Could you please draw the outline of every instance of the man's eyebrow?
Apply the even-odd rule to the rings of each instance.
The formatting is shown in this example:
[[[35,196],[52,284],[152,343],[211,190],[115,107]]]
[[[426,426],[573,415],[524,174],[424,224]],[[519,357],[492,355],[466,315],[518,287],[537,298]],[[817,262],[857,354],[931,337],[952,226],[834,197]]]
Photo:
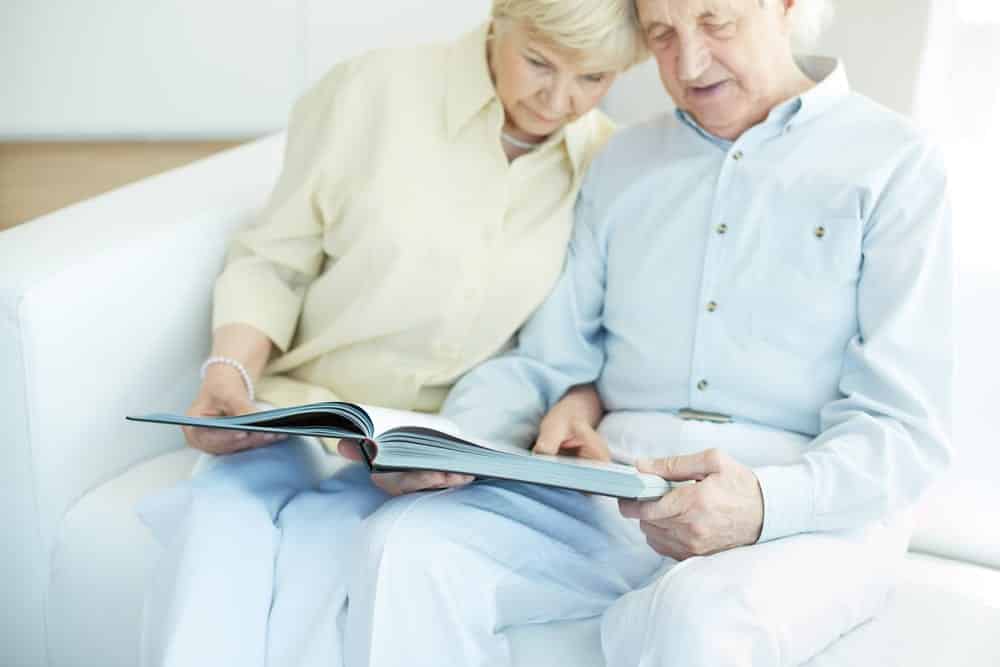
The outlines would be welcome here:
[[[672,28],[672,26],[665,22],[660,20],[655,20],[645,26],[645,32],[649,32],[657,28]]]

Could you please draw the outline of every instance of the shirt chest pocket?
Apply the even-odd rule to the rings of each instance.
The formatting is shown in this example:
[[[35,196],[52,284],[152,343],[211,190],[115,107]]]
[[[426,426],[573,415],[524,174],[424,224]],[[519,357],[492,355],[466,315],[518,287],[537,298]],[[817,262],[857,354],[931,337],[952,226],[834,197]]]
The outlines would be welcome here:
[[[757,267],[751,319],[752,335],[770,345],[819,351],[835,348],[845,342],[845,336],[856,327],[855,314],[856,288],[861,266],[862,224],[854,217],[785,218],[766,226],[756,263]]]

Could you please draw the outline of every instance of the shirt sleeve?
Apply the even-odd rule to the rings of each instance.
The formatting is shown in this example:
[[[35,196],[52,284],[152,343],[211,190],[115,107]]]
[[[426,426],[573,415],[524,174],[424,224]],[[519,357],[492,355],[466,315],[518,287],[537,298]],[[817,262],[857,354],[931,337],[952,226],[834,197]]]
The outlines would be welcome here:
[[[471,370],[453,387],[441,411],[472,437],[529,448],[534,443],[542,416],[574,385],[592,382],[598,377],[604,362],[603,332],[602,323],[606,267],[606,256],[595,226],[593,207],[582,194],[576,203],[574,229],[563,271],[551,293],[519,332],[516,346],[505,354],[488,360]]]
[[[951,318],[952,292],[951,214],[943,161],[935,150],[920,145],[894,170],[866,225],[857,301],[859,330],[846,347],[840,383],[840,398],[823,407],[820,433],[808,448],[801,463],[787,466],[768,466],[755,469],[765,503],[761,542],[797,533],[848,529],[911,506],[951,459],[950,441],[952,354]]]
[[[347,64],[336,67],[314,87],[297,101],[290,116],[282,171],[270,198],[255,224],[236,232],[229,246],[224,269],[216,281],[214,292],[213,329],[232,323],[249,324],[265,333],[283,353],[290,347],[307,287],[323,268],[325,254],[322,243],[324,224],[322,203],[316,196],[323,178],[321,157],[330,151],[337,117],[338,99],[344,95]]]

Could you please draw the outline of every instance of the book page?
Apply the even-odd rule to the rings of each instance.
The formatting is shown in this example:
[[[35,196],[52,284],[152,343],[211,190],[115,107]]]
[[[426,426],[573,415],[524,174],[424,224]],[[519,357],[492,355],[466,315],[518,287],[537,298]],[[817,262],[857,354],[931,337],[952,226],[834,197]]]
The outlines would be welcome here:
[[[372,420],[376,436],[393,428],[406,427],[421,427],[436,430],[455,437],[464,438],[458,426],[446,418],[439,415],[358,404],[368,413]]]

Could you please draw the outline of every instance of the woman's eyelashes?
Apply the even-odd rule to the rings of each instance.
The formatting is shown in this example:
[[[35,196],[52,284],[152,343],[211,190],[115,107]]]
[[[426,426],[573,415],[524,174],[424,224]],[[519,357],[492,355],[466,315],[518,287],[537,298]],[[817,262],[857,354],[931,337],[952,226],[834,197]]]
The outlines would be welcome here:
[[[535,56],[525,54],[524,58],[532,67],[540,71],[547,73],[554,71],[555,69],[553,65],[547,61]],[[608,72],[597,72],[581,75],[579,75],[579,79],[587,83],[595,84],[599,84],[605,81],[608,76]]]

